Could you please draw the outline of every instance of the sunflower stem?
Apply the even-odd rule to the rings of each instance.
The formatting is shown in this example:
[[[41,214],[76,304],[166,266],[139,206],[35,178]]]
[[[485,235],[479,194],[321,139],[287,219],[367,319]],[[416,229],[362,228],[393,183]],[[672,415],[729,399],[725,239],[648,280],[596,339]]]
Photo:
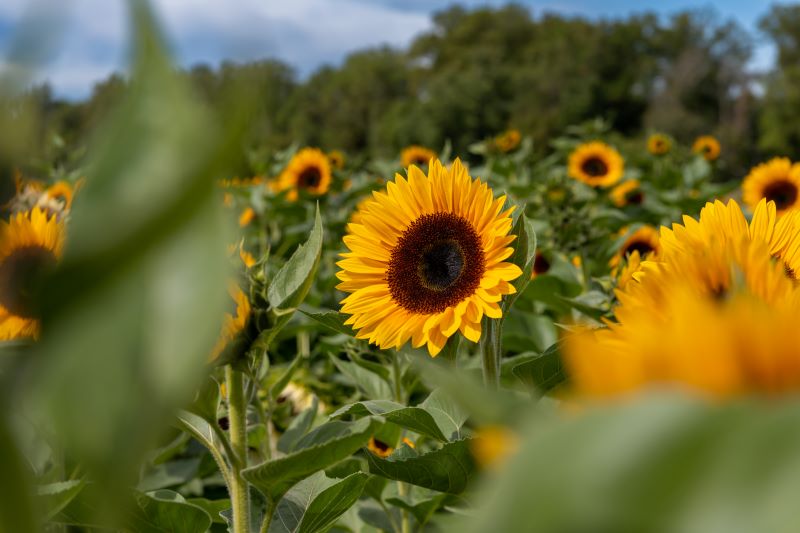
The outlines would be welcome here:
[[[484,382],[485,386],[490,389],[495,389],[499,388],[500,374],[501,340],[502,325],[500,319],[495,320],[491,319],[486,321],[486,334],[481,340],[482,361]]]
[[[394,383],[395,402],[405,405],[405,401],[402,384],[402,376],[399,359],[400,355],[396,351],[392,353],[393,379]],[[407,510],[401,508],[401,533],[410,533],[410,522]],[[398,493],[401,499],[405,499],[407,492],[407,488],[404,482],[397,481]]]
[[[249,488],[241,473],[247,466],[246,404],[244,390],[244,374],[228,365],[225,369],[228,395],[228,413],[230,432],[230,441],[234,455],[230,490],[231,502],[233,514],[233,533],[250,533],[250,505]]]

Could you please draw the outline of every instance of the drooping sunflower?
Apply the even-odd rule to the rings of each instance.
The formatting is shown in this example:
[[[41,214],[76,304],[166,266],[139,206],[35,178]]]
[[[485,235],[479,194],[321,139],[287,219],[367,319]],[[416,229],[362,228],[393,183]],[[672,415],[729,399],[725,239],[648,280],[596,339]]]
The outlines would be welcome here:
[[[569,155],[568,173],[573,178],[594,187],[605,187],[615,184],[622,178],[624,171],[624,160],[616,149],[600,141],[593,141],[579,146]]]
[[[225,313],[219,336],[213,348],[209,358],[209,362],[217,361],[222,355],[239,337],[245,329],[249,321],[251,311],[251,307],[247,296],[238,285],[232,282],[228,287],[228,292],[232,300],[236,305],[235,316],[231,313]]]
[[[521,139],[521,134],[519,130],[515,129],[509,129],[494,138],[494,146],[500,151],[506,153],[510,152],[519,146]]]
[[[14,214],[8,222],[0,221],[0,340],[10,340],[24,338],[38,338],[40,325],[33,310],[33,298],[40,278],[54,267],[62,256],[65,237],[64,223],[59,221],[55,215],[49,216],[47,212],[36,207],[29,212]]]
[[[650,153],[654,155],[662,155],[666,154],[670,151],[672,144],[671,139],[665,135],[661,134],[652,134],[647,141],[647,148]]]
[[[304,148],[295,154],[279,178],[277,188],[281,191],[288,190],[287,199],[294,202],[299,196],[300,190],[312,195],[322,195],[328,191],[331,181],[331,167],[329,159],[323,152],[315,148]]]
[[[430,160],[436,158],[437,154],[432,149],[417,145],[410,145],[402,150],[401,155],[401,163],[402,167],[407,168],[413,165],[424,167],[428,164]]]
[[[502,314],[499,303],[503,296],[516,292],[510,282],[521,275],[520,267],[505,261],[514,251],[510,246],[515,237],[508,234],[512,225],[511,208],[504,211],[505,196],[495,199],[490,188],[478,179],[473,180],[458,159],[449,170],[434,159],[426,175],[416,166],[409,167],[407,180],[398,174],[384,192],[373,192],[373,198],[359,209],[360,222],[348,224],[344,242],[349,250],[337,264],[342,269],[336,275],[341,281],[337,288],[350,294],[342,300],[341,312],[351,315],[345,323],[357,330],[357,336],[383,348],[400,347],[410,340],[416,348],[425,345],[432,356],[438,355],[449,337],[458,331],[475,343],[481,337],[481,317],[499,318]]]
[[[754,209],[762,198],[774,202],[779,213],[800,207],[800,164],[792,164],[788,158],[774,158],[769,161],[755,166],[746,177],[742,185],[744,202]]]
[[[653,254],[658,252],[660,248],[660,240],[658,230],[654,227],[645,225],[638,228],[625,239],[611,260],[609,266],[616,268],[626,258],[635,251],[644,259]],[[623,234],[628,230],[623,229]]]
[[[706,135],[707,136],[701,136],[696,139],[693,144],[692,151],[703,156],[708,161],[713,161],[717,159],[721,152],[721,146],[719,142],[715,137]]]
[[[615,206],[619,207],[623,207],[627,205],[640,205],[644,200],[644,195],[641,190],[639,180],[634,179],[623,182],[612,189],[609,195]]]

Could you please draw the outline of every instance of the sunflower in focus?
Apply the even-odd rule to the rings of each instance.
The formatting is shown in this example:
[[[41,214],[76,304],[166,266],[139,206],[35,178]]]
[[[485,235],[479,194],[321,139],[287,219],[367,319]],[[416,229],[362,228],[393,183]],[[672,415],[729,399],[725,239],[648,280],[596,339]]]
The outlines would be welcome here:
[[[475,343],[481,338],[481,317],[499,318],[503,315],[499,304],[503,296],[516,292],[510,282],[522,274],[520,268],[504,260],[513,254],[511,228],[513,207],[504,211],[505,195],[495,199],[492,190],[478,179],[472,179],[458,159],[449,170],[437,160],[433,160],[427,175],[416,166],[410,166],[407,180],[398,174],[384,192],[373,192],[373,196],[359,211],[360,222],[348,224],[344,242],[349,250],[337,264],[341,269],[336,276],[342,281],[336,288],[350,294],[342,300],[341,312],[350,315],[345,323],[357,331],[357,338],[366,339],[382,348],[399,348],[410,340],[415,348],[425,345],[432,356],[437,355],[451,336],[458,331]]]
[[[654,155],[662,155],[666,154],[670,151],[672,143],[670,138],[662,134],[652,134],[647,141],[647,148],[650,153]]]
[[[279,178],[276,188],[280,191],[288,190],[287,199],[291,201],[297,200],[300,191],[304,191],[309,194],[317,196],[327,193],[331,182],[331,166],[328,156],[318,149],[314,148],[304,148],[295,154]]]
[[[39,334],[40,324],[33,310],[35,293],[42,276],[53,269],[62,255],[65,238],[65,226],[56,217],[39,208],[35,208],[29,212],[19,213],[12,216],[8,222],[0,221],[0,340],[10,340],[24,338],[37,338]]]
[[[343,152],[339,150],[330,150],[327,154],[331,167],[335,169],[343,169],[345,162],[345,156]]]
[[[421,167],[427,166],[430,160],[436,158],[437,154],[432,149],[417,145],[412,145],[403,149],[401,153],[401,163],[402,167],[407,168],[414,165]]]
[[[659,231],[654,227],[645,225],[638,228],[625,239],[608,265],[615,268],[634,252],[638,252],[640,258],[644,259],[653,254],[658,253],[660,246]],[[627,230],[627,228],[622,231],[623,235]]]
[[[692,151],[703,156],[708,161],[713,161],[717,159],[721,152],[721,146],[718,140],[712,136],[700,136],[693,143]]]
[[[644,195],[641,190],[639,180],[631,179],[633,180],[628,180],[614,187],[610,193],[610,197],[615,206],[619,207],[623,207],[627,205],[640,205],[644,199]]]
[[[787,158],[774,158],[753,168],[746,177],[742,185],[744,202],[754,209],[762,198],[774,202],[779,213],[795,208],[800,207],[800,165],[794,164]]]
[[[519,146],[521,139],[521,134],[519,130],[515,129],[509,129],[494,138],[494,146],[500,151],[504,153],[510,152]]]
[[[237,284],[231,283],[228,288],[228,292],[232,300],[236,304],[235,312],[235,316],[231,313],[226,313],[223,319],[221,330],[216,343],[212,350],[209,359],[210,362],[217,361],[221,356],[234,342],[246,328],[250,317],[251,307],[247,296]]]
[[[568,173],[573,178],[594,187],[605,187],[615,184],[621,179],[624,172],[624,161],[620,154],[612,147],[600,141],[593,141],[579,146],[570,154],[568,164]]]

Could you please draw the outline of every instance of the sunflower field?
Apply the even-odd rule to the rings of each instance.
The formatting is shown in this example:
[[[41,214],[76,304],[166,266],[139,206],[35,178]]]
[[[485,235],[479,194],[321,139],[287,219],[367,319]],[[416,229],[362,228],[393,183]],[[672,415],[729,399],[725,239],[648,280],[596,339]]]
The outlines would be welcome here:
[[[77,531],[282,533],[545,532],[791,532],[800,524],[800,287],[800,164],[786,157],[766,158],[737,179],[726,179],[725,144],[709,133],[687,142],[658,131],[623,136],[600,118],[568,127],[541,147],[512,124],[466,147],[409,145],[389,158],[291,143],[279,149],[249,146],[246,139],[258,94],[246,83],[232,86],[218,111],[205,105],[169,61],[163,37],[146,3],[133,1],[132,65],[128,88],[95,128],[86,150],[42,156],[32,149],[41,117],[18,95],[19,77],[0,78],[0,170],[3,194],[0,230],[0,532]]]

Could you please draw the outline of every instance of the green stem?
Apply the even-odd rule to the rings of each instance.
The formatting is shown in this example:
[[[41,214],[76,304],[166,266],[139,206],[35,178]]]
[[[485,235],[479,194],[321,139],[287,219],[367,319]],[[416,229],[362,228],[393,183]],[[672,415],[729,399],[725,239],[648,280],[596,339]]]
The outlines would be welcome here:
[[[485,335],[481,340],[482,362],[484,381],[485,386],[490,389],[495,389],[499,388],[500,376],[501,350],[501,337],[502,325],[500,319],[490,319],[486,321],[486,328]]]
[[[249,533],[250,507],[249,488],[241,473],[247,466],[246,404],[244,390],[244,374],[228,365],[225,370],[227,383],[230,432],[230,442],[234,456],[232,460],[232,471],[230,492],[233,515],[233,533]]]
[[[263,520],[260,529],[260,533],[268,533],[274,514],[275,508],[277,506],[271,503],[267,503]]]
[[[399,361],[399,354],[395,351],[392,355],[392,361],[393,369],[395,401],[400,404],[405,405],[402,383],[402,376]],[[410,522],[407,510],[401,508],[401,533],[410,533]],[[405,483],[397,481],[398,493],[401,499],[405,500],[407,492]]]

